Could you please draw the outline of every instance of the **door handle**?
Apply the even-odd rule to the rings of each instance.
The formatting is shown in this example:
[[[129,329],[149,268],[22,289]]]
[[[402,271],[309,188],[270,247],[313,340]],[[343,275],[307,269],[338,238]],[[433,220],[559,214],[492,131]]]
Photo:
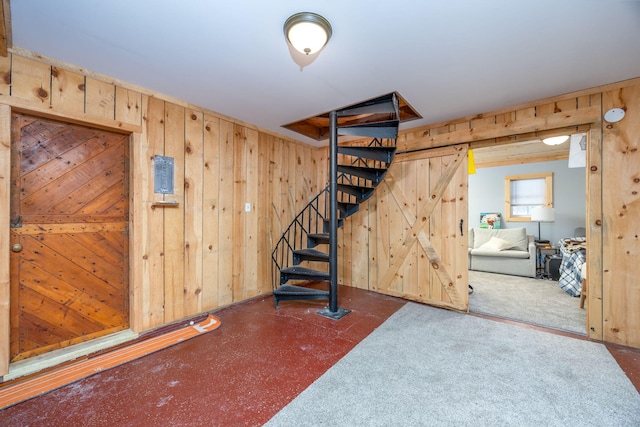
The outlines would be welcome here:
[[[460,219],[459,228],[460,226],[460,235],[463,236],[464,236],[463,230],[463,226],[464,220],[462,219]]]
[[[19,243],[15,243],[17,244],[13,244],[11,248],[12,251],[18,253],[16,252],[20,252],[23,248],[23,246]]]

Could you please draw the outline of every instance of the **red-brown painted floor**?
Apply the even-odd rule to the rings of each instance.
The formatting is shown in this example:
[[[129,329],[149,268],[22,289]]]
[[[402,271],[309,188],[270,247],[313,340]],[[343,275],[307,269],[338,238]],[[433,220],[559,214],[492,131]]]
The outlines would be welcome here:
[[[131,362],[102,372],[0,411],[0,426],[217,426],[260,425],[267,421],[402,306],[406,301],[352,288],[340,288],[340,306],[353,311],[338,322],[315,314],[324,302],[281,302],[279,310],[274,310],[272,297],[261,297],[214,312],[222,324],[218,329]],[[607,346],[636,387],[640,392],[640,350],[616,346]]]

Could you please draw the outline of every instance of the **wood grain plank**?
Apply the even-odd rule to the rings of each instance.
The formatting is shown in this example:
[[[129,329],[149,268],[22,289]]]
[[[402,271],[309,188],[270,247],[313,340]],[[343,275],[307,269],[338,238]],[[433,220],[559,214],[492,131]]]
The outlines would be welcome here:
[[[608,123],[603,130],[602,153],[602,166],[603,226],[606,234],[603,238],[602,266],[603,270],[603,336],[606,341],[633,347],[640,347],[640,288],[636,273],[640,264],[640,233],[638,233],[638,218],[640,218],[640,150],[640,112],[637,107],[640,100],[640,85],[602,93],[602,111],[617,107],[626,110],[625,118],[617,123]]]
[[[258,167],[257,171],[258,182],[256,188],[256,193],[253,197],[257,197],[255,208],[257,219],[257,245],[258,249],[257,258],[257,293],[262,294],[270,292],[272,288],[271,277],[271,269],[272,263],[271,256],[271,252],[275,244],[276,239],[272,234],[271,223],[267,214],[271,211],[270,201],[272,200],[272,184],[270,172],[270,160],[271,149],[268,135],[261,131],[258,136],[257,148],[258,152]]]
[[[422,208],[428,199],[430,193],[430,189],[433,184],[430,173],[430,159],[415,159],[417,182],[419,183],[417,191],[417,210]],[[434,299],[431,293],[432,289],[431,282],[432,284],[430,261],[422,250],[418,253],[417,264],[418,275],[417,279],[420,284],[419,291],[419,295],[427,300]]]
[[[51,66],[47,64],[17,55],[13,55],[11,67],[11,96],[17,98],[39,105],[50,106],[51,71]]]
[[[257,130],[247,129],[245,144],[245,163],[246,167],[245,176],[245,203],[249,204],[250,212],[244,212],[245,221],[244,252],[244,277],[243,292],[244,298],[252,297],[260,294],[259,283],[259,275],[260,265],[264,258],[261,251],[259,230],[260,214],[257,209],[259,197],[260,182],[262,178],[259,174],[260,159],[259,154],[259,134]]]
[[[163,210],[152,208],[152,203],[156,201],[152,179],[153,175],[153,155],[164,152],[164,102],[153,98],[143,97],[143,113],[144,121],[142,133],[132,135],[132,158],[133,170],[131,200],[132,218],[135,225],[131,241],[131,275],[132,291],[131,326],[135,333],[164,324],[164,298],[163,233],[156,232],[163,229]]]
[[[0,56],[0,95],[10,96],[11,92],[11,61],[12,55],[8,55],[6,56]]]
[[[140,125],[142,119],[141,100],[142,96],[140,92],[127,89],[120,86],[115,86],[115,120],[134,125]]]
[[[441,203],[438,201],[429,218],[428,232],[429,244],[437,254],[441,251],[440,233],[437,231],[441,221],[441,215],[440,211]],[[427,257],[429,264],[429,280],[428,278],[430,301],[440,301],[444,299],[442,282],[434,270],[431,266],[432,260]],[[434,191],[436,186],[443,171],[439,155],[429,158],[429,181],[430,185],[429,190],[430,195]]]
[[[233,272],[233,300],[236,301],[246,298],[245,293],[245,281],[246,269],[244,244],[246,240],[246,219],[245,206],[247,187],[246,175],[247,165],[246,140],[247,142],[247,129],[234,124],[234,149],[233,153],[234,173],[233,184],[231,188],[233,189],[233,219],[232,223],[233,241],[233,254],[232,258]]]
[[[166,200],[175,200],[178,204],[178,208],[163,209],[164,273],[164,293],[165,323],[179,319],[186,315],[184,303],[185,293],[185,228],[184,224],[185,218],[185,154],[185,107],[166,102],[164,114],[164,147],[163,155],[174,159],[174,193],[161,196]]]
[[[90,77],[86,77],[86,91],[85,112],[89,115],[114,120],[115,118],[115,87],[113,84],[98,80]]]
[[[62,244],[53,237],[64,237],[64,235],[56,235],[54,236],[41,236],[37,238],[31,236],[20,239],[24,247],[19,258],[30,264],[26,267],[33,266],[47,272],[49,276],[77,287],[85,292],[92,294],[98,300],[107,303],[113,307],[122,307],[124,297],[126,293],[126,284],[122,278],[125,272],[121,272],[108,282],[97,276],[93,270],[100,271],[105,269],[95,261],[88,257],[84,260],[81,259],[86,253],[74,254],[60,249]],[[28,280],[26,276],[20,280]],[[92,261],[97,263],[91,266]]]
[[[91,325],[89,329],[82,331],[71,331],[72,334],[65,339],[76,338],[86,333],[94,333],[106,328],[112,328],[120,326],[126,323],[126,314],[112,305],[110,301],[101,301],[91,294],[71,285],[67,281],[60,280],[43,270],[37,265],[32,265],[27,262],[20,268],[29,268],[33,273],[30,279],[22,282],[21,286],[34,292],[31,296],[21,295],[22,304],[29,298],[39,299],[43,297],[56,302],[64,307],[62,315],[65,318],[60,321],[60,328],[66,328],[65,320],[69,313],[73,311]],[[43,336],[48,339],[49,332],[44,330],[39,332],[36,336]],[[50,320],[43,314],[36,312],[32,315],[45,319]]]
[[[233,123],[221,119],[220,126],[220,149],[219,153],[220,163],[219,184],[220,188],[219,195],[219,275],[218,279],[219,289],[218,301],[220,305],[227,305],[234,301],[233,290],[233,270],[234,240],[235,236],[233,232],[234,202],[233,191],[229,190],[234,188],[234,128]]]
[[[104,151],[103,155],[92,158],[73,169],[73,173],[67,173],[39,188],[35,185],[31,185],[26,180],[22,180],[25,190],[25,194],[21,201],[22,208],[24,215],[35,215],[60,214],[64,213],[53,209],[61,198],[68,198],[74,196],[74,191],[78,190],[79,183],[87,191],[85,195],[92,199],[96,195],[90,191],[91,183],[93,179],[102,175],[108,176],[113,175],[114,180],[123,180],[122,172],[114,174],[109,171],[110,166],[120,167],[125,158],[122,147],[114,146]],[[83,205],[86,200],[77,200],[75,204]],[[76,197],[82,193],[75,192]],[[98,192],[102,189],[97,187]],[[102,161],[108,159],[107,163]]]
[[[11,292],[10,285],[11,281],[10,272],[10,249],[11,241],[10,234],[6,231],[0,231],[0,376],[8,373],[9,365],[9,356],[11,347],[10,340],[10,304]],[[0,104],[0,198],[3,202],[0,206],[0,224],[10,224],[10,216],[11,184],[11,112],[10,107]]]
[[[402,167],[403,183],[403,191],[408,204],[404,209],[408,209],[415,217],[418,207],[418,187],[416,166],[416,162],[405,162],[400,165]],[[418,244],[414,244],[408,254],[407,259],[403,267],[404,284],[403,288],[404,292],[417,295],[419,293],[418,270],[417,260],[419,256]],[[406,224],[404,228],[408,228]]]
[[[549,129],[593,123],[599,120],[599,107],[589,107],[579,110],[554,113],[540,117],[539,114],[534,118],[515,121],[510,113],[502,117],[496,115],[496,123],[485,128],[477,130],[473,129],[440,133],[430,131],[429,135],[398,144],[398,152],[406,152],[473,142],[502,137],[510,137],[514,135],[539,131]]]
[[[85,105],[85,77],[81,74],[56,67],[51,67],[51,105],[59,111],[64,113],[79,114],[84,113]]]
[[[411,247],[411,243],[417,235],[418,231],[422,228],[441,198],[444,191],[462,161],[461,156],[458,154],[446,170],[444,170],[438,182],[434,187],[425,206],[420,211],[417,216],[418,219],[406,236],[402,241],[393,243],[390,251],[393,255],[394,259],[389,270],[385,274],[381,281],[383,286],[390,284],[396,277],[399,270]]]
[[[204,154],[203,141],[204,118],[201,112],[187,109],[185,117],[185,152],[184,195],[185,202],[184,237],[185,265],[184,288],[184,313],[189,314],[194,314],[202,311],[203,251],[202,242],[203,216],[203,158]]]
[[[393,202],[390,198],[390,188],[386,185],[379,185],[376,190],[377,208],[376,212],[377,216],[376,220],[377,226],[376,245],[377,275],[377,280],[371,286],[371,290],[376,290],[380,292],[386,292],[387,288],[380,287],[380,280],[390,267],[390,255],[389,250],[391,246],[391,240],[389,222],[390,210],[390,206]],[[385,181],[390,180],[391,176],[388,172]]]
[[[603,184],[602,180],[603,168],[603,138],[601,125],[587,132],[587,161],[586,204],[587,208],[586,217],[588,250],[586,254],[587,260],[587,283],[588,289],[586,305],[587,316],[586,327],[587,333],[590,338],[602,340],[604,336],[603,311],[603,242],[604,238],[603,219]],[[602,94],[592,95],[591,105],[602,105]]]
[[[20,165],[20,171],[22,175],[27,175],[31,173],[37,173],[38,169],[50,163],[56,158],[64,155],[78,146],[86,145],[88,140],[97,137],[96,131],[84,127],[56,126],[52,126],[50,121],[38,120],[36,122],[22,127],[20,131],[22,134],[20,147],[22,159]],[[56,170],[46,172],[53,175]]]
[[[219,220],[219,194],[220,190],[219,181],[220,157],[219,153],[220,139],[220,118],[208,115],[204,115],[204,122],[203,159],[204,163],[203,176],[203,230],[202,234],[203,252],[203,259],[202,306],[203,310],[210,310],[219,306],[218,294],[219,290],[219,243],[220,239]]]
[[[358,212],[350,217],[352,223],[351,238],[352,244],[351,249],[352,271],[351,278],[352,286],[362,289],[368,289],[370,279],[369,276],[368,256],[369,252],[369,218],[370,214],[368,201],[361,204]]]
[[[24,189],[25,197],[48,184],[55,178],[61,176],[97,156],[104,155],[103,151],[108,148],[112,149],[112,153],[118,151],[124,152],[122,140],[108,138],[103,135],[93,135],[88,133],[64,132],[40,145],[42,153],[36,153],[37,149],[24,150],[24,155],[20,163],[21,175],[21,185]],[[94,161],[94,167],[100,164],[101,158],[99,157]],[[23,136],[23,145],[28,144]]]

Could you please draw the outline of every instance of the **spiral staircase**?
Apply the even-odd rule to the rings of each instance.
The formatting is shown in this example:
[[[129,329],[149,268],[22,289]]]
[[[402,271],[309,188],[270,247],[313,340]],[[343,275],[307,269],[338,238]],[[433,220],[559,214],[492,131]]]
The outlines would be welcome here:
[[[398,97],[395,92],[330,112],[330,161],[329,184],[299,212],[277,242],[272,253],[273,267],[273,292],[275,307],[283,300],[328,300],[330,305],[318,313],[324,316],[338,320],[350,311],[338,307],[337,265],[337,234],[345,219],[359,210],[359,206],[373,194],[377,185],[381,183],[394,158],[400,117]],[[372,138],[368,144],[338,145],[337,138],[342,135],[368,138]]]

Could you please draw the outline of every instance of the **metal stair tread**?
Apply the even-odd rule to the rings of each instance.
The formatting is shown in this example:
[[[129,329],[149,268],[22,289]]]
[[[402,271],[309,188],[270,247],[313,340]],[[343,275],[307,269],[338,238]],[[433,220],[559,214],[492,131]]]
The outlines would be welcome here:
[[[394,92],[386,94],[379,97],[355,104],[339,110],[335,113],[342,117],[351,115],[370,114],[393,113],[397,116],[399,115],[398,108],[398,100]]]
[[[328,242],[330,238],[330,235],[327,233],[311,233],[307,236],[309,237],[320,241],[326,241]]]
[[[338,192],[340,192],[354,197],[357,199],[357,203],[361,203],[368,199],[373,195],[375,191],[375,187],[366,187],[347,184],[338,184],[337,188]]]
[[[354,156],[367,159],[381,161],[387,163],[391,163],[395,153],[396,149],[395,147],[381,146],[341,146],[337,148],[339,154]]]
[[[310,278],[316,278],[319,280],[325,280],[329,279],[329,273],[312,269],[306,267],[296,266],[281,269],[281,273],[289,276],[293,276],[297,278],[309,277]]]
[[[375,182],[377,185],[385,175],[388,169],[380,168],[376,168],[364,167],[345,165],[337,165],[338,172],[350,175],[355,176]]]
[[[384,121],[350,125],[339,126],[337,130],[338,135],[343,135],[367,137],[390,138],[397,138],[399,124],[399,120],[392,120],[388,121]]]
[[[289,285],[285,284],[280,286],[275,290],[273,292],[274,295],[280,296],[284,295],[301,296],[329,296],[329,291],[319,289],[303,287],[304,286]]]
[[[329,259],[329,254],[325,252],[310,248],[305,248],[307,249],[302,249],[294,250],[293,253],[300,256],[303,258],[308,260],[323,261],[327,262]]]

